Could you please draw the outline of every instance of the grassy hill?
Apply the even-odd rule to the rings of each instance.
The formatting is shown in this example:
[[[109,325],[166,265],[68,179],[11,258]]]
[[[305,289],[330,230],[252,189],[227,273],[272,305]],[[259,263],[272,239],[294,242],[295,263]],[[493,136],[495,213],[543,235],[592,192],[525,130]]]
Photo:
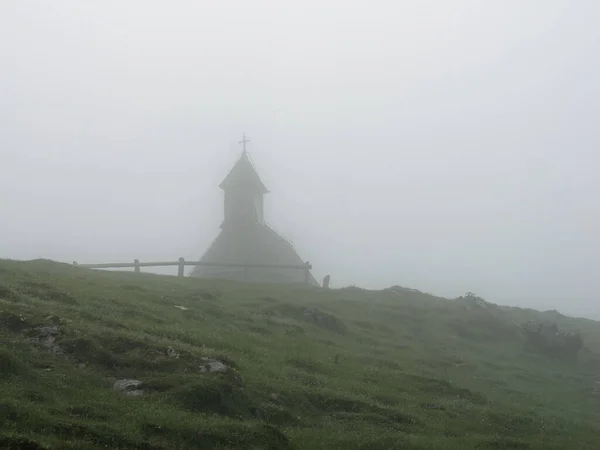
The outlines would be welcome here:
[[[229,282],[128,273],[93,271],[45,261],[20,262],[0,261],[0,449],[328,449],[332,450],[451,449],[598,449],[600,398],[595,395],[600,377],[600,325],[593,321],[515,308],[483,307],[435,297],[406,289],[379,292],[356,289],[325,290],[306,286],[289,287],[248,285]],[[529,319],[555,321],[562,330],[581,330],[586,345],[575,362],[540,355],[520,334],[519,325]],[[128,392],[115,389],[115,381],[132,379],[143,383]]]

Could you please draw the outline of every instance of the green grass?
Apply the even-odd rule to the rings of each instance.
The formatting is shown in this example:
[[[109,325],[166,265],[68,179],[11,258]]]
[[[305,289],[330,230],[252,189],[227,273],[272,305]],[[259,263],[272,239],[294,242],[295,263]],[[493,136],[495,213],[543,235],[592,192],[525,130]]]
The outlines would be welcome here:
[[[461,303],[407,290],[399,293],[354,289],[326,290],[304,286],[266,286],[130,273],[93,271],[45,261],[17,262],[0,260],[0,449],[326,449],[330,450],[455,449],[596,449],[600,416],[600,397],[595,397],[600,366],[600,323],[519,308],[469,308]],[[576,361],[566,361],[539,354],[520,334],[518,325],[529,320],[552,319],[565,331],[581,329],[586,345]],[[115,379],[134,378],[142,381],[145,394],[136,398],[111,389]],[[226,374],[201,372],[202,357],[217,358],[235,369]],[[318,308],[323,314],[318,320],[303,313],[306,308]],[[56,327],[59,333],[49,337],[39,327]],[[171,347],[180,357],[167,356]]]

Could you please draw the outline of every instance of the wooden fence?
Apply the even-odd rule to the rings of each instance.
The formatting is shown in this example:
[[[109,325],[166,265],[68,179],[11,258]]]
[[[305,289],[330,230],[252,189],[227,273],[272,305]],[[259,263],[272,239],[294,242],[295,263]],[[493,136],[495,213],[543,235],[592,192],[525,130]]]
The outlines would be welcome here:
[[[260,269],[296,269],[304,271],[304,282],[309,285],[310,279],[310,271],[313,267],[309,262],[299,265],[280,265],[258,264],[235,264],[185,261],[182,257],[177,261],[155,262],[141,262],[136,258],[133,263],[112,263],[90,264],[79,264],[73,261],[73,265],[86,268],[95,269],[126,268],[133,268],[135,272],[141,272],[140,267],[157,267],[178,266],[178,276],[183,278],[185,266],[205,266],[216,267],[239,268],[243,268],[245,278],[249,280],[249,269],[253,268]]]

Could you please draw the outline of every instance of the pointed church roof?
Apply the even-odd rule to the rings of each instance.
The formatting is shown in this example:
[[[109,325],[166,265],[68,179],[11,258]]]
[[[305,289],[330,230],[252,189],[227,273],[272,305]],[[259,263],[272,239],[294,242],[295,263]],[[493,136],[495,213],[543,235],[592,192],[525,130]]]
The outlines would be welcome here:
[[[258,190],[259,192],[264,194],[269,192],[265,185],[258,174],[246,150],[244,150],[241,156],[230,171],[223,181],[219,186],[221,189],[226,190],[232,188],[240,187]]]
[[[304,273],[302,269],[282,268],[256,268],[250,267],[245,275],[243,268],[218,266],[218,264],[257,264],[289,266],[293,265],[300,266],[305,263],[298,254],[293,245],[266,223],[253,223],[242,229],[233,229],[227,228],[222,231],[200,259],[201,262],[216,264],[212,266],[197,266],[191,271],[190,276],[195,277],[210,277],[239,278],[243,281],[252,281],[268,283],[304,283]],[[319,285],[313,275],[309,273],[309,283],[313,285]]]

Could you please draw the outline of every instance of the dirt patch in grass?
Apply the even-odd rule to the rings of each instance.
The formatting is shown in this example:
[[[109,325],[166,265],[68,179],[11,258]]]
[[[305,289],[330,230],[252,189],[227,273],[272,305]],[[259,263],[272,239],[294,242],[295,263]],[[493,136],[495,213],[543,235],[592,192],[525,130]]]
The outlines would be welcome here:
[[[252,412],[254,405],[246,393],[239,384],[226,377],[218,375],[212,376],[208,375],[199,377],[196,381],[185,385],[175,390],[172,394],[177,403],[189,411],[211,413],[238,418],[244,417],[248,418],[253,416]]]

